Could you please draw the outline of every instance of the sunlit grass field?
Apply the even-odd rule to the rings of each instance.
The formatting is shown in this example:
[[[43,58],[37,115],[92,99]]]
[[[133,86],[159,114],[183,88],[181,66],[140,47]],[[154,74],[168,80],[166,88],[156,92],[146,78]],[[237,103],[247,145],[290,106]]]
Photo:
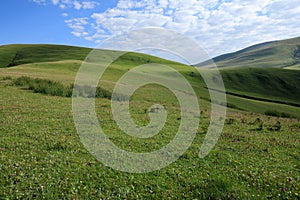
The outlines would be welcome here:
[[[299,199],[300,165],[300,134],[299,107],[283,104],[248,99],[228,94],[229,106],[239,108],[235,109],[228,108],[224,129],[215,148],[203,159],[199,158],[198,154],[210,122],[210,105],[208,92],[203,81],[194,69],[188,66],[143,55],[130,54],[116,62],[106,71],[99,85],[111,91],[118,79],[132,67],[149,62],[157,62],[171,66],[182,73],[191,84],[198,96],[201,113],[199,126],[193,145],[175,162],[161,170],[143,174],[124,173],[105,166],[85,149],[76,131],[72,113],[72,99],[68,97],[53,96],[33,92],[27,88],[14,85],[14,80],[21,76],[53,80],[67,86],[72,84],[82,60],[57,60],[27,63],[0,69],[0,199],[190,199]],[[130,111],[134,122],[139,125],[147,125],[149,121],[149,107],[155,103],[163,104],[169,114],[164,128],[158,135],[149,139],[138,139],[127,135],[120,130],[113,118],[109,98],[96,98],[95,102],[98,121],[109,138],[122,149],[134,152],[149,152],[162,148],[173,139],[180,123],[180,110],[178,99],[166,88],[151,84],[138,89],[131,98]],[[269,110],[273,110],[290,114],[289,119],[259,114]]]
[[[299,168],[300,143],[299,136],[300,121],[296,119],[277,118],[246,112],[229,110],[223,133],[213,151],[203,159],[198,158],[199,150],[209,122],[208,112],[204,110],[197,135],[193,144],[189,149],[179,160],[162,170],[145,174],[135,174],[119,172],[103,165],[90,155],[81,143],[74,126],[71,110],[71,99],[67,98],[48,96],[11,86],[5,86],[8,81],[1,81],[1,136],[1,180],[1,198],[16,199],[32,198],[43,199],[63,198],[70,199],[116,199],[148,198],[152,199],[163,198],[185,198],[224,199],[228,198],[237,199],[246,199],[278,198],[293,199],[298,198],[300,173]],[[142,152],[158,148],[166,144],[173,136],[175,128],[178,123],[174,116],[176,112],[175,107],[168,126],[165,131],[152,140],[138,141],[133,140],[119,131],[111,118],[110,103],[108,99],[99,99],[97,102],[99,122],[114,142],[126,150]],[[141,115],[135,118],[141,124],[148,119],[143,111],[144,104],[141,100],[136,100],[132,109],[135,115]],[[278,122],[280,126],[278,131]]]

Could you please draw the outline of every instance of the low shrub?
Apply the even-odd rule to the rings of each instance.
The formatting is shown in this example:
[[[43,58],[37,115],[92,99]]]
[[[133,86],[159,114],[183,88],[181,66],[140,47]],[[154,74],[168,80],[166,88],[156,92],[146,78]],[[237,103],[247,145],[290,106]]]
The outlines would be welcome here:
[[[22,76],[18,78],[14,81],[14,85],[19,86],[29,86],[30,82],[32,82],[32,79],[30,77],[24,76]]]
[[[12,80],[12,77],[10,76],[5,76],[1,78],[3,79],[1,80],[5,80],[3,81],[8,80]]]
[[[78,96],[82,97],[95,98],[93,97],[100,98],[104,98],[111,99],[112,95],[113,94],[109,91],[101,87],[96,87],[96,88],[91,86],[85,85],[74,85],[74,87],[72,87],[73,91],[73,96],[77,97]]]
[[[96,95],[95,93],[96,98],[104,98],[111,99],[112,95],[113,94],[109,91],[103,88],[99,87],[97,87],[96,90]]]

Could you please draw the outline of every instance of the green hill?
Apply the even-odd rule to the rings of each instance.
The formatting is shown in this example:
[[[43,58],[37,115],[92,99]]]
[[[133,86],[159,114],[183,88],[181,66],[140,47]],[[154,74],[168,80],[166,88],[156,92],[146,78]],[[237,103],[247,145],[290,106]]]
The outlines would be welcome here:
[[[268,67],[277,68],[284,68],[299,69],[300,61],[300,37],[286,40],[269,42],[264,43],[255,45],[236,52],[223,55],[213,58],[214,61],[219,68],[225,68],[246,67],[244,68],[251,67],[255,67],[253,68],[259,67],[264,68]],[[203,62],[197,66],[207,66],[208,62]]]
[[[24,64],[40,62],[49,62],[65,60],[83,60],[87,56],[91,49],[86,48],[69,46],[57,45],[42,45],[39,44],[35,45],[8,45],[0,47],[0,68],[6,67],[10,67],[19,65]]]
[[[267,102],[272,102],[300,107],[300,70],[300,37],[291,39],[279,41],[275,41],[258,44],[233,53],[223,55],[213,58],[214,62],[219,68],[222,75],[228,96],[236,98],[238,97],[243,98]],[[204,62],[198,65],[200,67],[209,67],[209,62]],[[236,100],[233,102],[244,108],[244,104]],[[229,97],[229,102],[231,101]]]
[[[24,64],[35,63],[52,62],[59,61],[74,60],[83,61],[92,50],[91,48],[78,47],[72,46],[59,45],[37,44],[34,45],[30,44],[18,44],[16,45],[10,45],[0,46],[0,68],[10,67]],[[172,62],[166,60],[147,55],[140,54],[136,53],[128,53],[120,58],[125,62],[147,63],[148,62],[160,62],[158,63],[167,62]],[[105,50],[100,50],[104,55]]]
[[[227,91],[228,102],[228,106],[232,108],[236,108],[248,111],[263,113],[270,110],[277,110],[280,112],[288,113],[292,116],[300,117],[299,97],[300,91],[300,71],[294,70],[267,68],[237,68],[223,68],[221,71]],[[27,76],[35,78],[41,78],[54,80],[67,84],[73,83],[77,72],[82,62],[92,49],[79,47],[55,45],[8,45],[4,46],[0,46],[0,77],[9,76],[14,77]],[[114,62],[104,74],[101,81],[102,86],[111,91],[118,79],[130,69],[135,66],[147,63],[159,63],[171,66],[183,74],[190,82],[201,99],[209,100],[209,95],[206,86],[194,68],[175,62],[143,54],[135,53],[126,53]],[[112,51],[99,49],[101,56],[109,56]],[[271,44],[259,45],[251,49],[263,48]],[[205,73],[206,69],[201,72]]]
[[[299,199],[300,155],[299,129],[300,107],[294,105],[299,99],[300,71],[294,70],[270,68],[224,68],[221,72],[228,92],[227,99],[229,108],[226,117],[219,116],[219,111],[215,112],[219,121],[226,120],[221,135],[214,134],[219,122],[211,119],[211,106],[207,88],[194,67],[142,54],[132,53],[124,54],[107,68],[100,80],[96,98],[89,101],[93,107],[91,111],[84,102],[76,109],[82,110],[83,121],[74,119],[73,101],[70,97],[77,71],[90,49],[55,45],[11,45],[0,47],[0,141],[0,199],[279,199]],[[151,62],[163,64],[173,68],[182,74],[192,86],[199,98],[200,116],[194,115],[200,121],[187,127],[186,122],[195,107],[195,103],[183,109],[175,94],[167,89],[156,84],[148,84],[137,89],[131,97],[128,111],[133,123],[138,127],[152,127],[151,116],[159,117],[160,109],[157,104],[163,105],[166,115],[162,129],[147,139],[132,136],[119,126],[111,104],[111,91],[120,77],[136,66]],[[104,158],[111,158],[112,163],[119,163],[122,169],[129,170],[138,165],[146,170],[153,166],[155,159],[166,158],[156,165],[165,168],[148,173],[124,173],[110,167],[104,162]],[[84,135],[78,131],[78,127],[93,122],[90,113],[96,117],[96,122],[107,137],[103,137],[91,126],[90,132]],[[168,149],[142,164],[139,158],[128,164],[127,152],[147,155]],[[199,158],[199,151],[205,149],[204,145],[211,147],[217,142],[208,156]],[[105,144],[108,140],[122,151],[120,156]],[[100,59],[111,55],[111,51],[99,50]],[[190,147],[182,154],[175,151],[190,142]],[[88,93],[83,92],[80,96],[90,97],[91,87],[84,87]],[[168,166],[164,167],[164,163],[174,157],[179,159]],[[212,70],[201,68],[201,74],[212,74]],[[188,139],[192,133],[188,128],[195,128],[195,138]],[[174,74],[164,71],[166,80]],[[95,154],[98,150],[107,151],[101,156]],[[218,77],[211,77],[211,81],[219,82]],[[184,130],[184,136],[177,133],[180,129]],[[177,146],[173,149],[168,147],[171,143]],[[97,137],[105,142],[97,140],[89,140]],[[160,67],[157,71],[159,76],[161,71]],[[122,123],[128,124],[126,118]]]

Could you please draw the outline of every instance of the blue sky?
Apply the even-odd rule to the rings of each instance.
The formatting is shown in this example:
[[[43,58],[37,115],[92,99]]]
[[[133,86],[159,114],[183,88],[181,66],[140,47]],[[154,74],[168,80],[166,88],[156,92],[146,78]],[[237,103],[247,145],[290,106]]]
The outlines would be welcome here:
[[[261,42],[283,39],[300,36],[300,0],[295,0],[2,0],[0,10],[0,20],[1,30],[0,45],[18,43],[40,43],[63,44],[80,46],[95,47],[104,40],[113,36],[125,34],[132,30],[145,27],[163,27],[180,33],[195,40],[207,51],[210,56],[214,56],[233,51]]]
[[[74,45],[94,47],[95,46],[95,42],[88,41],[83,38],[77,37],[72,34],[72,29],[68,27],[65,21],[66,20],[73,17],[88,16],[92,14],[95,10],[91,9],[84,9],[76,10],[70,5],[63,9],[59,8],[58,6],[54,5],[52,1],[44,1],[22,0],[5,0],[1,2],[0,13],[1,18],[0,19],[1,31],[0,44],[31,43],[49,43]],[[104,4],[101,6],[97,6],[97,11],[102,11],[114,5],[114,1],[106,1],[110,4]]]

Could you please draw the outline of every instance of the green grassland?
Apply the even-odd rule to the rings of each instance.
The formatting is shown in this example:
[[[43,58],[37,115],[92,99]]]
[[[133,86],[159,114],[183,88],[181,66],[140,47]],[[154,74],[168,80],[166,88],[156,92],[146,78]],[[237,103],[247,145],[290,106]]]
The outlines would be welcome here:
[[[200,101],[203,109],[199,128],[195,141],[188,151],[177,161],[164,169],[146,174],[133,174],[119,172],[105,166],[92,157],[82,145],[75,129],[71,111],[71,98],[47,96],[7,85],[9,81],[1,81],[0,118],[1,128],[0,165],[1,173],[0,196],[4,199],[44,199],[97,199],[101,198],[120,199],[194,198],[205,199],[252,199],[273,198],[294,199],[298,197],[299,189],[300,168],[299,163],[300,148],[299,131],[300,125],[298,120],[272,117],[247,112],[230,110],[223,133],[217,145],[211,153],[203,159],[198,158],[198,153],[209,122],[209,114],[206,110],[208,105]],[[143,152],[159,148],[167,143],[174,135],[173,129],[178,125],[176,105],[167,107],[171,114],[164,131],[151,140],[134,140],[118,130],[111,117],[109,99],[98,99],[96,104],[100,123],[113,142],[126,150]],[[135,98],[132,107],[133,118],[140,124],[147,123],[147,117],[143,109],[149,106],[140,98]],[[173,97],[166,93],[166,102],[171,101]],[[153,94],[154,90],[149,85],[148,93]],[[275,131],[279,121],[281,130]],[[146,93],[141,90],[137,95]]]
[[[67,86],[74,82],[77,71],[89,50],[84,48],[44,45],[14,45],[0,47],[0,116],[0,199],[177,199],[289,199],[299,199],[300,161],[300,108],[288,104],[299,103],[293,93],[299,91],[299,80],[296,74],[289,74],[298,70],[279,69],[274,71],[253,69],[240,71],[228,70],[221,71],[226,87],[230,93],[227,97],[229,109],[223,132],[216,146],[207,157],[200,159],[198,155],[210,121],[210,110],[209,95],[205,84],[196,70],[192,67],[146,55],[133,53],[126,54],[112,64],[104,74],[99,84],[104,88],[111,91],[120,77],[134,66],[153,62],[168,65],[182,73],[191,84],[198,95],[201,112],[200,122],[196,137],[191,147],[176,162],[161,170],[145,174],[122,173],[105,166],[97,160],[84,148],[76,131],[72,114],[72,98],[35,93],[27,88],[14,86],[14,80],[21,76],[53,80]],[[149,121],[148,108],[155,103],[163,104],[169,114],[165,126],[160,133],[149,139],[140,139],[131,137],[123,133],[118,127],[112,116],[110,100],[106,98],[95,99],[98,120],[104,131],[115,144],[128,151],[137,152],[147,152],[159,149],[169,143],[174,137],[180,123],[180,108],[175,96],[165,88],[151,84],[138,89],[132,98],[130,104],[130,110],[133,120],[140,125],[147,125]],[[257,74],[265,73],[276,89],[272,91],[267,87],[261,87],[267,84],[257,78]],[[273,110],[289,114],[288,118],[272,117],[260,113]],[[295,85],[295,91],[283,91]],[[241,95],[255,97],[261,100],[242,97]],[[241,84],[244,80],[251,88]],[[271,103],[267,100],[277,100]]]
[[[299,104],[300,85],[299,74],[299,70],[273,69],[275,68],[265,69],[255,68],[253,69],[225,69],[221,70],[226,89],[229,93],[228,96],[235,96],[228,98],[228,103],[234,108],[240,108],[247,111],[264,113],[269,107],[273,110],[291,115],[300,118],[300,111],[299,106],[291,108],[280,104],[295,105]],[[7,61],[2,61],[1,66],[14,66],[10,67],[0,68],[0,76],[7,76],[18,77],[23,75],[38,78],[44,78],[58,81],[67,84],[73,83],[78,69],[91,49],[75,47],[50,45],[9,45],[0,47],[4,52],[13,52],[20,56],[14,56],[14,60],[7,64]],[[203,99],[209,99],[209,95],[201,77],[194,69],[178,63],[146,55],[134,53],[127,53],[112,64],[99,83],[106,88],[112,90],[116,81],[126,72],[134,66],[150,63],[159,63],[171,66],[182,73],[192,84],[199,96]],[[253,105],[253,100],[260,100],[255,102],[255,106],[248,106],[249,104]],[[274,102],[271,104],[265,102],[270,100]],[[21,63],[16,66],[10,63]],[[103,50],[104,57],[107,52]],[[248,99],[253,96],[256,99]],[[0,61],[4,60],[2,55]],[[5,59],[8,54],[4,54]],[[257,109],[262,107],[265,109]]]

